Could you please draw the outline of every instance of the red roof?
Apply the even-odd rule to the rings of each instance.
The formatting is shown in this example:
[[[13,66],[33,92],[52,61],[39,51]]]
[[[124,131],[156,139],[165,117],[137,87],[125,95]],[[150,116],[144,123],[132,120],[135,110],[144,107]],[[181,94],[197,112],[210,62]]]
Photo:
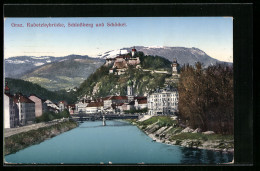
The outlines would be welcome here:
[[[147,97],[135,97],[133,98],[139,100],[143,99],[147,99]]]
[[[134,49],[133,47],[132,51],[136,51],[135,47]]]
[[[5,91],[9,91],[10,89],[6,84],[5,89]]]
[[[126,96],[112,96],[107,100],[127,100],[129,98]]]
[[[103,102],[91,102],[86,106],[89,107],[99,107],[103,106]]]
[[[141,99],[143,100],[139,100],[138,103],[139,104],[147,104],[147,99]]]
[[[19,95],[15,95],[14,98],[14,102],[17,103],[18,103],[18,99],[21,103],[36,103],[34,102],[28,98],[20,94]]]

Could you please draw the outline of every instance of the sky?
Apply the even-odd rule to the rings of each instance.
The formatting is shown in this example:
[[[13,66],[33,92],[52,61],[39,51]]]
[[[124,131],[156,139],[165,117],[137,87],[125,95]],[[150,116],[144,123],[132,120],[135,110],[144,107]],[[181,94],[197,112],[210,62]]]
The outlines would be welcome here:
[[[53,18],[4,18],[4,58],[19,56],[50,56],[59,57],[73,54],[86,55],[94,57],[107,51],[126,47],[141,46],[158,46],[181,47],[185,47],[189,48],[194,47],[201,49],[210,56],[219,60],[233,62],[233,17],[106,17],[62,18]],[[63,27],[27,27],[28,23],[33,24],[63,24]],[[79,23],[93,24],[93,27],[69,27],[69,24],[81,24]],[[107,23],[120,23],[125,25],[122,27],[108,27]],[[98,23],[103,23],[105,27],[95,27]]]

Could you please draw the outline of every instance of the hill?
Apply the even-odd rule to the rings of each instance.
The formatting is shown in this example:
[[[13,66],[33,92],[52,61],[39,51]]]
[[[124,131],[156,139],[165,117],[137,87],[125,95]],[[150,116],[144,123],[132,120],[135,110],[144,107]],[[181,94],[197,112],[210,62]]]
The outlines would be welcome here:
[[[12,94],[19,92],[20,92],[25,95],[29,96],[31,94],[35,94],[40,97],[44,99],[48,99],[52,101],[57,103],[59,101],[64,100],[68,102],[69,103],[73,103],[77,100],[76,95],[76,93],[74,92],[67,93],[66,91],[50,91],[36,84],[26,81],[18,79],[6,78],[5,79],[8,83],[8,87],[9,87],[11,91],[9,92]]]
[[[160,70],[171,71],[171,62],[168,60],[158,56],[145,56],[142,52],[138,52],[138,55],[140,58],[142,69],[137,69],[133,67],[129,67],[125,74],[117,76],[113,74],[109,74],[109,67],[102,66],[98,69],[85,80],[80,86],[77,92],[78,96],[81,97],[85,95],[89,97],[104,97],[110,95],[126,95],[127,85],[127,80],[132,80],[134,84],[133,83],[134,90],[134,94],[140,96],[146,95],[152,90],[156,88],[164,85],[165,79],[166,78],[171,76],[166,74],[161,74],[143,71],[143,69]]]

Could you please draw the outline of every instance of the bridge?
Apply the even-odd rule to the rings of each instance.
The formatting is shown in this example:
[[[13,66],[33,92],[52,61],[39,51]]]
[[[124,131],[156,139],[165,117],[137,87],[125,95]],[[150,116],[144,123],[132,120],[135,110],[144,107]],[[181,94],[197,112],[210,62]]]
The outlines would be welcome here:
[[[140,115],[134,114],[117,114],[119,115],[113,114],[99,114],[101,113],[93,114],[87,114],[83,113],[85,114],[75,114],[71,115],[71,118],[76,121],[87,121],[91,120],[92,121],[99,120],[103,120],[103,116],[104,116],[106,120],[123,119],[138,119]]]

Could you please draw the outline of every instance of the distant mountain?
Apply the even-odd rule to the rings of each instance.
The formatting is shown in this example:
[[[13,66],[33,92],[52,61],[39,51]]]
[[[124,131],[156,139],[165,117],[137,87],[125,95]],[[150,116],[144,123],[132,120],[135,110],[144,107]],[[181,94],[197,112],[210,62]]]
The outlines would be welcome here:
[[[175,47],[154,47],[136,46],[137,51],[142,51],[146,55],[160,56],[165,58],[172,62],[175,57],[180,65],[187,64],[193,65],[197,62],[200,62],[204,64],[204,67],[209,67],[207,66],[213,65],[217,63],[227,63],[229,62],[223,62],[213,58],[208,55],[203,51],[197,48]],[[111,50],[104,53],[98,55],[97,57],[100,58],[110,58],[114,57],[118,54],[120,53],[119,49],[115,50]],[[131,51],[132,48],[122,48],[121,51],[121,55]],[[230,64],[232,64],[232,63],[228,63]]]
[[[53,92],[46,89],[37,84],[32,83],[27,81],[21,80],[19,79],[5,78],[5,81],[8,82],[8,86],[10,89],[10,93],[13,94],[20,92],[25,95],[30,96],[30,94],[35,94],[39,97],[43,99],[48,99],[56,103],[62,100],[64,100],[68,102],[69,104],[74,103],[77,99],[75,92],[72,92],[68,93],[65,91],[57,91]]]
[[[56,90],[67,89],[72,88],[78,86],[92,73],[98,68],[103,65],[105,60],[101,59],[91,58],[87,56],[73,55],[62,57],[30,57],[26,56],[20,57],[9,58],[5,60],[5,77],[18,78],[32,82],[36,83],[49,90]]]
[[[119,54],[125,54],[131,52],[132,47],[113,50],[111,50],[93,57],[77,55],[72,55],[61,57],[44,56],[40,57],[28,56],[22,56],[5,59],[5,77],[16,78],[20,78],[31,82],[36,83],[50,90],[54,90],[67,89],[77,87],[85,80],[86,80],[91,73],[95,72],[97,68],[104,64],[106,58],[111,58],[115,57]],[[172,62],[175,57],[180,65],[187,64],[194,65],[196,61],[203,63],[205,67],[219,63],[228,63],[226,62],[222,62],[209,56],[204,52],[197,48],[173,47],[154,47],[136,46],[137,51],[142,51],[146,55],[156,56],[160,56]]]

